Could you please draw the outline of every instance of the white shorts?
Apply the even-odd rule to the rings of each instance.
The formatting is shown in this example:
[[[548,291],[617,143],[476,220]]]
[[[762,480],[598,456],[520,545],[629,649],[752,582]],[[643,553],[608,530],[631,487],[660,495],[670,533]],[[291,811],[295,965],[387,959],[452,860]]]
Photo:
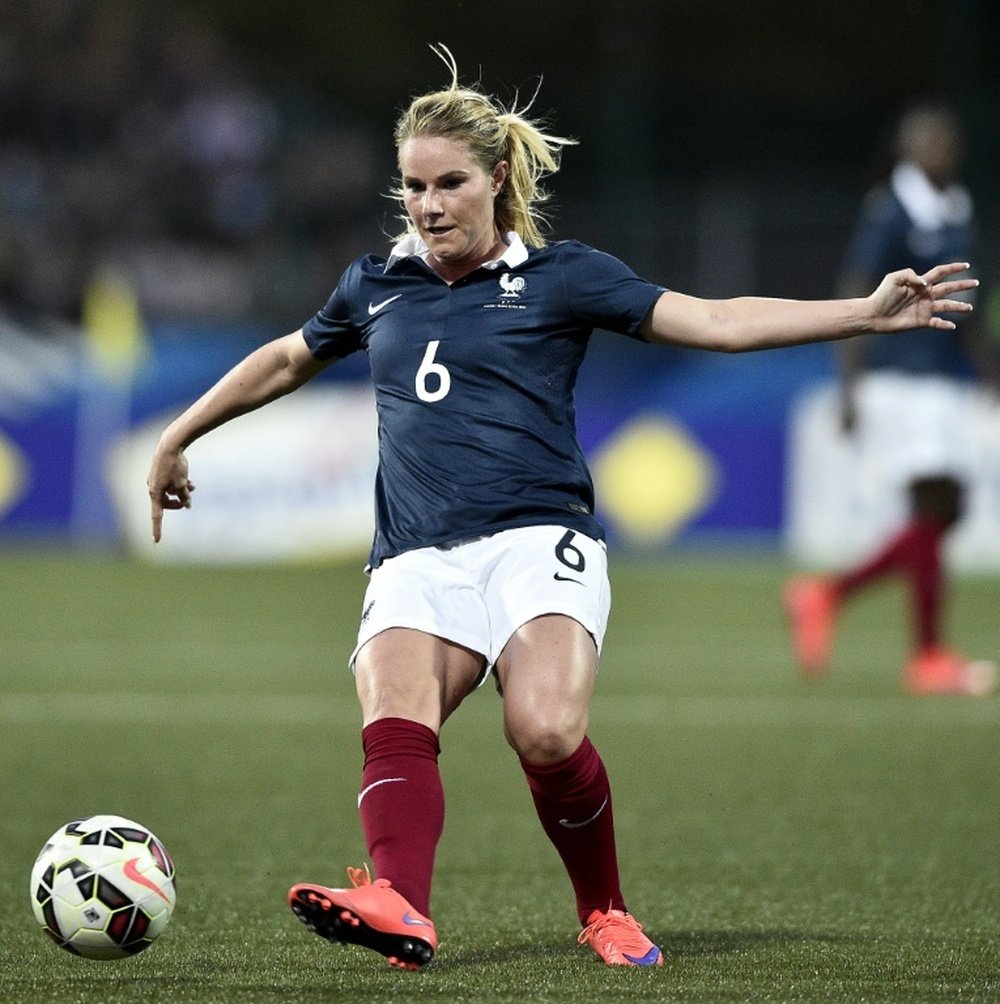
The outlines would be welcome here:
[[[421,548],[390,558],[371,571],[356,646],[349,661],[352,667],[361,648],[373,637],[388,628],[405,627],[435,635],[484,655],[490,668],[518,627],[543,614],[564,614],[578,621],[591,635],[600,654],[610,609],[610,592],[605,545],[577,531],[546,525],[511,529],[453,545]]]
[[[895,487],[904,488],[913,479],[924,476],[952,475],[962,481],[969,480],[975,469],[971,431],[976,395],[971,385],[941,377],[875,372],[864,376],[858,386],[859,434],[858,447]]]

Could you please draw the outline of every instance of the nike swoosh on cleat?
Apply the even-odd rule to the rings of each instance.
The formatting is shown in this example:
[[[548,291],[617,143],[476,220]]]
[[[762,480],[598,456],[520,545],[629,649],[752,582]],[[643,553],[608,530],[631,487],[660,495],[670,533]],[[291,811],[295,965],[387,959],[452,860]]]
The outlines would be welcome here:
[[[598,810],[589,818],[580,822],[572,822],[566,819],[560,819],[559,824],[565,828],[573,829],[583,827],[589,824],[598,818],[608,804],[609,796],[606,796]]]
[[[430,927],[433,926],[430,922],[413,916],[408,911],[402,915],[402,922],[409,926],[426,926]]]
[[[553,578],[557,581],[562,581],[573,582],[577,584],[583,584],[580,580],[567,576],[562,575],[559,573],[554,573]]]
[[[140,872],[137,866],[138,857],[125,860],[123,867],[123,873],[130,880],[151,890],[166,902],[170,903],[170,898],[159,886],[146,876]]]
[[[369,316],[373,316],[389,304],[400,298],[404,294],[400,293],[390,297],[376,304],[370,302],[368,306],[368,312]]]
[[[660,955],[660,949],[655,945],[643,956],[639,957],[635,957],[623,952],[623,957],[633,964],[641,966],[655,965]]]

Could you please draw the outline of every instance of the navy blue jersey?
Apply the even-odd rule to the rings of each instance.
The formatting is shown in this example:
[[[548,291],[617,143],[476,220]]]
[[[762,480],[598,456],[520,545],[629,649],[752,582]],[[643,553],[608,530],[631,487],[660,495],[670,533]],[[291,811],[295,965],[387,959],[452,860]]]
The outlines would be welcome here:
[[[914,165],[900,165],[889,183],[872,191],[866,200],[846,256],[845,271],[870,281],[873,288],[886,273],[909,266],[920,275],[940,262],[972,260],[973,238],[971,202],[963,189],[955,187],[946,193],[938,193]],[[971,368],[960,339],[954,333],[935,329],[924,329],[904,335],[869,335],[867,367],[899,370],[915,374],[957,376],[967,375]]]
[[[376,484],[376,530],[370,565],[410,549],[466,539],[514,527],[554,523],[603,539],[603,529],[595,518],[593,484],[576,436],[573,391],[592,329],[601,328],[637,337],[640,325],[664,289],[641,279],[616,258],[571,240],[529,250],[515,236],[501,261],[489,263],[450,285],[415,255],[359,258],[350,265],[324,308],[302,327],[306,341],[316,359],[343,357],[361,348],[368,354],[378,409],[379,463]]]

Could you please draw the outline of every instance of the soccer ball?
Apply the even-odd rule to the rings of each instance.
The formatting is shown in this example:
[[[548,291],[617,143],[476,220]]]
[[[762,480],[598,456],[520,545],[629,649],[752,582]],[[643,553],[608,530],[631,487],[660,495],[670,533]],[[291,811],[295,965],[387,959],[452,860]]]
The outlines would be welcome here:
[[[30,890],[33,911],[40,926],[56,944],[73,954],[99,960],[120,959],[143,951],[166,929],[176,902],[174,863],[163,845],[148,828],[118,815],[96,815],[67,823],[50,837],[37,857],[31,873]]]

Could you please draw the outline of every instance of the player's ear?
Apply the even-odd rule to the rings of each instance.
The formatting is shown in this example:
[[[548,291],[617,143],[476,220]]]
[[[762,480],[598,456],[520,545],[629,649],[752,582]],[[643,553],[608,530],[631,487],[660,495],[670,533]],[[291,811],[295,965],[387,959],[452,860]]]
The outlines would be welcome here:
[[[502,188],[506,180],[509,173],[509,165],[507,161],[500,161],[493,170],[491,178],[491,187],[494,195],[498,194]]]

